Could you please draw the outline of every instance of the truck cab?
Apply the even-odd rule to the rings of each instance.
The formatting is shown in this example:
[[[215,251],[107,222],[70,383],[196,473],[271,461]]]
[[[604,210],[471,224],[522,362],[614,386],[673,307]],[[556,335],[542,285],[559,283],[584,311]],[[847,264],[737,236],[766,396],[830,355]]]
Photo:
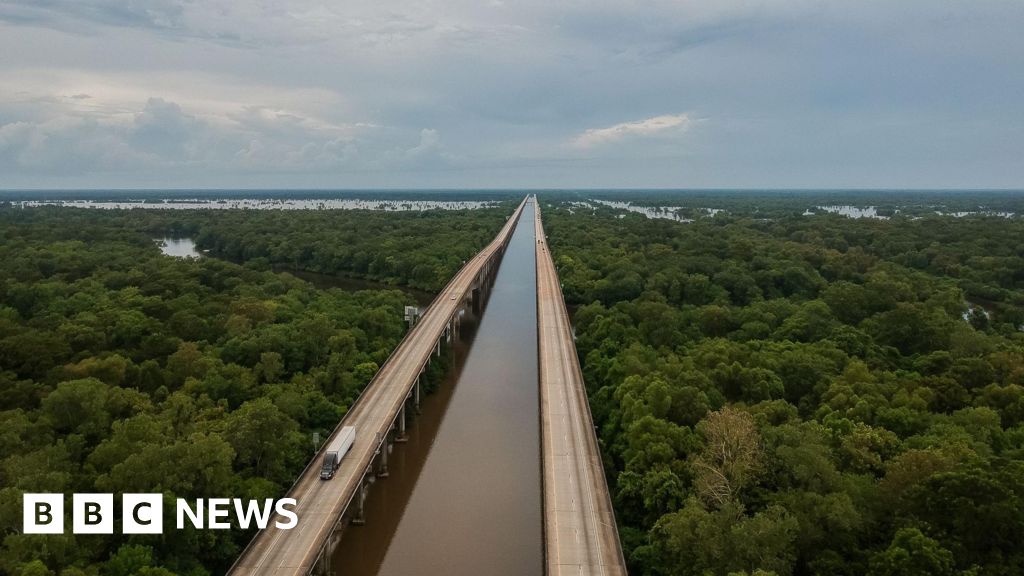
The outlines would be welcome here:
[[[340,465],[342,459],[351,448],[355,440],[355,428],[350,426],[344,426],[325,449],[320,475],[320,480],[328,480],[332,479]]]
[[[330,480],[334,476],[336,469],[335,463],[337,459],[337,454],[334,452],[328,452],[324,457],[323,463],[320,474],[320,480]]]

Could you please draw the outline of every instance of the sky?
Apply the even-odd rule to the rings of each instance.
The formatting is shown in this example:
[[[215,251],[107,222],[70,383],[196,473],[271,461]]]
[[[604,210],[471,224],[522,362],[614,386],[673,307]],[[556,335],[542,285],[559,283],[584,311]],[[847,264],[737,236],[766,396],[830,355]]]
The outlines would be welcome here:
[[[643,0],[374,0],[0,0],[0,188],[1024,188],[1024,1],[1018,0]]]

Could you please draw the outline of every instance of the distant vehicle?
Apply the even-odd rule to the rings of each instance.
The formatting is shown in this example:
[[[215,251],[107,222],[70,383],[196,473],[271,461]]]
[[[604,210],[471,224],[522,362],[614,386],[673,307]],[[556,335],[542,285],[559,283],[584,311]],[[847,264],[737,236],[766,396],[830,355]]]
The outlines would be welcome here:
[[[332,479],[343,458],[353,445],[355,438],[355,428],[351,426],[345,426],[330,445],[325,453],[320,475],[320,480],[328,480]]]
[[[456,300],[456,295],[454,294],[453,293],[450,297],[451,300]]]

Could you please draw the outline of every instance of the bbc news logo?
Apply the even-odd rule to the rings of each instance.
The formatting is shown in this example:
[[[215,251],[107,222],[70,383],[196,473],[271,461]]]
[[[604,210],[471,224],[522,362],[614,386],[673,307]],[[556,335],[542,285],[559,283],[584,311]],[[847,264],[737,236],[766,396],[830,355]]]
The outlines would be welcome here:
[[[248,500],[221,498],[198,499],[194,502],[179,498],[175,502],[175,525],[178,531],[190,526],[199,529],[229,529],[235,526],[230,522],[233,513],[238,528],[246,529],[253,525],[260,529],[266,528],[275,516],[274,527],[288,531],[297,525],[298,518],[294,510],[297,500],[290,498],[276,500]],[[162,534],[164,530],[164,498],[162,494],[146,494],[126,493],[121,496],[120,506],[121,532],[125,534]],[[116,514],[113,494],[85,494],[77,493],[72,495],[72,534],[113,534]],[[65,532],[64,494],[48,493],[25,493],[23,499],[23,534],[61,534]]]

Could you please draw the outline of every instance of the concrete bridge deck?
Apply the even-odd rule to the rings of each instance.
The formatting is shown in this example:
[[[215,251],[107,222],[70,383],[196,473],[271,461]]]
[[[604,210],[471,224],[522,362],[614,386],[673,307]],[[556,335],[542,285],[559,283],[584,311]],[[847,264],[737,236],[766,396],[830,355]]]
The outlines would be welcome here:
[[[457,273],[383,365],[332,434],[325,447],[344,425],[357,428],[356,441],[332,481],[319,481],[320,453],[313,459],[286,495],[297,500],[298,527],[283,531],[271,526],[259,532],[229,571],[233,575],[300,575],[330,571],[324,557],[329,555],[347,511],[365,496],[366,482],[383,459],[385,473],[388,444],[394,433],[404,434],[406,406],[410,398],[417,397],[420,375],[457,318],[463,300],[492,268],[509,241],[528,198],[523,201],[495,239]],[[625,575],[626,570],[588,402],[560,284],[544,235],[539,206],[534,196],[536,237],[537,303],[545,571],[548,576]]]
[[[626,570],[589,405],[560,284],[543,229],[539,204],[535,203],[538,339],[543,485],[545,564],[547,576],[624,575]]]
[[[228,572],[233,575],[302,575],[324,570],[322,557],[330,552],[331,543],[347,509],[364,497],[366,478],[373,473],[374,459],[386,458],[389,434],[395,431],[404,435],[406,402],[416,393],[420,376],[431,356],[439,347],[441,339],[450,331],[464,300],[474,287],[491,269],[507,244],[526,203],[525,198],[494,240],[475,257],[465,264],[432,303],[373,378],[324,445],[328,445],[344,425],[356,427],[356,441],[332,480],[320,481],[319,472],[322,455],[318,453],[287,493],[287,497],[296,499],[297,526],[290,530],[279,530],[272,524],[258,533]]]

